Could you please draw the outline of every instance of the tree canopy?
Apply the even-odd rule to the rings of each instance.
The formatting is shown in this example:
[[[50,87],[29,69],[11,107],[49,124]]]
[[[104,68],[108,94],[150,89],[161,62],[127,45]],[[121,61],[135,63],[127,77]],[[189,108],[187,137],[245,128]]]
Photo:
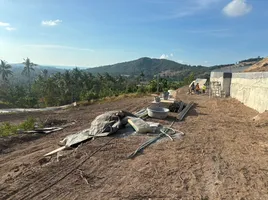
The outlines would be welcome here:
[[[157,80],[155,76],[149,81],[144,82],[144,73],[140,72],[139,76],[128,77],[119,75],[112,75],[108,73],[94,75],[86,70],[82,70],[75,68],[72,70],[67,70],[63,73],[59,72],[50,75],[48,70],[42,70],[36,78],[29,84],[10,83],[4,90],[0,90],[0,101],[6,102],[15,107],[35,107],[56,106],[69,104],[75,101],[91,101],[96,99],[128,93],[145,92],[156,92],[157,88]],[[178,82],[170,80],[162,76],[159,80],[159,91],[161,92],[172,88],[175,89],[183,85],[195,76],[192,72],[186,82]],[[27,58],[24,63],[23,74],[30,76],[31,71],[33,71],[35,65]],[[6,62],[2,62],[3,66],[7,66]],[[10,70],[9,66],[4,68]]]
[[[13,74],[11,68],[13,67],[5,61],[1,60],[0,67],[0,74],[2,78],[2,79],[4,82],[8,82],[8,76],[12,75]]]

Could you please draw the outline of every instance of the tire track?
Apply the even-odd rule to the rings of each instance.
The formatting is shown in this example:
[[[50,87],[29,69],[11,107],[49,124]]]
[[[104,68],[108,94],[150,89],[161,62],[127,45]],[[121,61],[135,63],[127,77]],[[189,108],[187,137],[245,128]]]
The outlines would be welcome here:
[[[18,188],[14,191],[4,196],[3,199],[11,199],[9,200],[20,199],[22,200],[27,199],[32,199],[43,193],[64,179],[73,172],[79,167],[83,165],[84,163],[98,152],[104,147],[110,143],[111,141],[115,139],[116,138],[111,138],[106,142],[94,151],[89,155],[82,161],[77,164],[76,165],[76,160],[74,160],[70,163],[66,163],[69,165],[66,165],[71,167],[67,168],[65,163],[64,167],[59,172],[55,174],[52,172],[48,174],[47,174],[40,179],[39,177],[37,181],[25,184],[22,188]],[[29,187],[33,185],[33,189],[35,188],[39,188],[39,190],[33,191]],[[43,185],[43,187],[35,187],[38,185]],[[64,174],[63,171],[68,171]],[[46,178],[49,177],[49,179]]]

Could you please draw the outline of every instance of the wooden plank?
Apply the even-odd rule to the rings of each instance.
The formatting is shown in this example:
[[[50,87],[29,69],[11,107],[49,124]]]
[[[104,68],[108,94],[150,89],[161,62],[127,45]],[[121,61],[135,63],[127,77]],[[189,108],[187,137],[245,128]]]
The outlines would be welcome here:
[[[56,153],[65,149],[67,148],[64,146],[62,147],[61,147],[50,152],[44,155],[45,156],[50,156]]]

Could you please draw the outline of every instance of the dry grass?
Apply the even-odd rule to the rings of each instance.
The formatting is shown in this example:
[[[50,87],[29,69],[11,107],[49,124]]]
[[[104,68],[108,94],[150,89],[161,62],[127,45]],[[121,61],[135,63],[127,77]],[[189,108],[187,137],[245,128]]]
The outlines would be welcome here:
[[[81,101],[76,104],[79,106],[85,106],[97,104],[102,104],[106,103],[113,102],[124,99],[131,98],[138,98],[150,95],[146,93],[131,93],[129,94],[122,94],[117,96],[105,97],[100,99],[88,101]]]
[[[263,72],[268,71],[268,57],[266,58],[265,58],[259,62],[255,64],[249,68],[244,71],[245,72]]]

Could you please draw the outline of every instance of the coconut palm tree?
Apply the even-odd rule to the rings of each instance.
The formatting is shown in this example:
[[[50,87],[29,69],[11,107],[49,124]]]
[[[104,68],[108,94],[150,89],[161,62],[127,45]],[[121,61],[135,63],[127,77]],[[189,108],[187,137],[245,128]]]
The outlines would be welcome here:
[[[4,82],[8,82],[8,76],[13,74],[11,68],[13,67],[5,61],[1,60],[0,67],[0,73]]]
[[[37,66],[37,64],[32,63],[29,58],[26,58],[22,64],[24,64],[24,67],[22,73],[24,75],[28,78],[29,89],[30,91],[31,83],[31,71],[34,71],[34,66]]]

